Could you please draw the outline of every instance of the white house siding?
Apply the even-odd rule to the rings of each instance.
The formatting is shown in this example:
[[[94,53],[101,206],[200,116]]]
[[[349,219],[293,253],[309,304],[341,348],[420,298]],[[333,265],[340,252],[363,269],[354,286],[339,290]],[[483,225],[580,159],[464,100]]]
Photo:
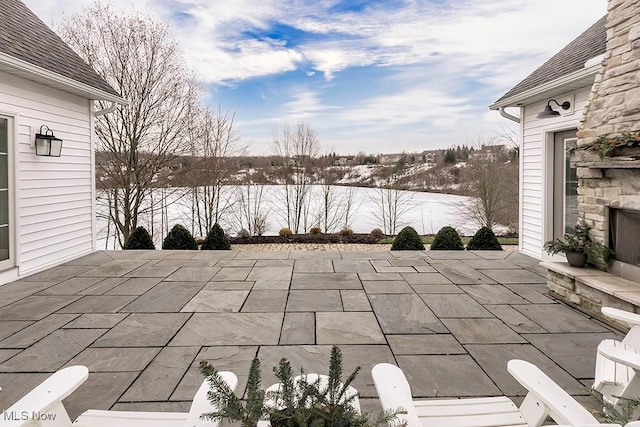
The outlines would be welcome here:
[[[590,86],[576,91],[550,96],[543,101],[527,105],[523,109],[522,153],[521,210],[520,248],[522,253],[538,259],[546,258],[546,253],[543,249],[543,243],[551,238],[552,221],[550,209],[552,199],[551,186],[551,167],[549,162],[552,158],[553,133],[577,128],[591,88]],[[551,97],[561,103],[567,100],[571,101],[573,112],[556,118],[537,119],[536,115],[543,110],[547,102]],[[552,104],[553,109],[563,112],[560,108]]]
[[[14,259],[17,268],[12,271],[0,272],[0,284],[10,276],[29,274],[91,252],[94,248],[93,228],[95,220],[92,209],[94,194],[92,152],[92,125],[91,104],[89,100],[26,80],[0,71],[0,114],[7,114],[14,117],[17,133],[14,137],[14,211],[16,220],[14,226],[16,255]],[[39,129],[44,124],[54,131],[56,137],[63,139],[62,157],[37,157],[31,145],[34,135]]]

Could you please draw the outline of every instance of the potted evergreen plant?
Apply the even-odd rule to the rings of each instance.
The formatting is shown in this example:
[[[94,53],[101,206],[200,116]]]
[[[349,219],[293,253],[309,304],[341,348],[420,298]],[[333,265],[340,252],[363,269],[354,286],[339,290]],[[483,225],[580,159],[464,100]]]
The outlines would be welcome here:
[[[554,255],[561,252],[565,254],[569,265],[582,268],[588,263],[593,263],[596,259],[601,259],[608,263],[612,258],[613,254],[611,250],[605,246],[597,242],[592,241],[589,235],[590,226],[581,220],[570,232],[564,235],[564,240],[556,239],[547,241],[544,246],[547,253]]]

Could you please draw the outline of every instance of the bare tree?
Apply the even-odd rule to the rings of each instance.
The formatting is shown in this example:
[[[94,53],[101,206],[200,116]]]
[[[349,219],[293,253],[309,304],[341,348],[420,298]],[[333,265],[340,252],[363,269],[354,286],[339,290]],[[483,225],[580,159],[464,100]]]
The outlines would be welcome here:
[[[236,209],[238,221],[240,228],[246,228],[250,234],[260,236],[265,232],[268,227],[268,216],[265,204],[265,186],[261,184],[249,184],[237,187],[236,194],[238,209]]]
[[[64,21],[59,29],[62,38],[129,102],[129,106],[119,106],[114,113],[98,116],[95,127],[98,138],[97,149],[106,155],[97,157],[96,168],[106,192],[110,195],[109,215],[117,230],[119,243],[123,245],[130,234],[138,225],[140,215],[150,211],[155,203],[164,203],[164,199],[151,201],[149,195],[155,188],[168,187],[176,157],[186,150],[186,125],[189,111],[198,98],[200,90],[186,68],[176,42],[169,37],[166,27],[146,17],[119,13],[100,3],[95,4]],[[99,108],[109,107],[106,103]]]
[[[377,191],[377,196],[375,201],[376,205],[376,209],[373,214],[376,219],[382,224],[384,234],[395,235],[398,229],[402,224],[402,218],[413,206],[413,197],[412,193],[392,188],[379,188]]]
[[[284,125],[281,129],[274,132],[273,139],[274,152],[282,162],[279,166],[280,178],[282,182],[285,202],[283,217],[287,225],[295,234],[307,227],[309,216],[309,196],[313,175],[313,162],[319,151],[319,141],[316,133],[307,122],[299,122],[295,128],[291,129],[288,125]]]

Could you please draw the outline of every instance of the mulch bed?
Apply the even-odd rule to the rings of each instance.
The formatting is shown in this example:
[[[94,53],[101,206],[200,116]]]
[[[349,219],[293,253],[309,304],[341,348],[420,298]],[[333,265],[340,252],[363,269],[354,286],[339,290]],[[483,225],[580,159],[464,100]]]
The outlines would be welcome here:
[[[229,239],[231,244],[266,244],[289,243],[316,243],[320,244],[327,243],[344,243],[367,244],[376,244],[380,240],[387,236],[377,237],[367,234],[355,234],[350,235],[326,234],[294,234],[288,237],[274,236],[253,236],[244,238],[232,237]]]

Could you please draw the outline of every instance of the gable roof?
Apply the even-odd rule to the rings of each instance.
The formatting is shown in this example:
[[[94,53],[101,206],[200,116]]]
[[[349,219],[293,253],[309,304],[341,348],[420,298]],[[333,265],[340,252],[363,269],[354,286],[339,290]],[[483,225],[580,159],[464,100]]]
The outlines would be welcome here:
[[[521,94],[544,84],[549,83],[575,72],[585,69],[586,62],[606,52],[606,15],[599,20],[574,40],[547,61],[527,77],[506,93],[493,104],[497,104]]]
[[[44,23],[20,0],[0,0],[2,11],[0,15],[0,54],[7,63],[22,65],[26,65],[19,74],[29,78],[24,69],[32,69],[36,71],[44,70],[44,74],[53,73],[98,90],[95,92],[103,92],[112,96],[107,98],[120,98],[120,94],[113,89],[107,82]],[[11,58],[16,59],[10,62]]]

